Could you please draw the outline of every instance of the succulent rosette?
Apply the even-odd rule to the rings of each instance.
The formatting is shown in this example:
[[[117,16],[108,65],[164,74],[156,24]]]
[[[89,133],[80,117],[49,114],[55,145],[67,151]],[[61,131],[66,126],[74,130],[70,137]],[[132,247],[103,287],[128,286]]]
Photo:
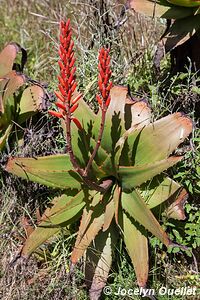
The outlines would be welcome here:
[[[183,206],[187,198],[187,193],[184,188],[170,178],[163,172],[182,160],[182,156],[171,155],[192,131],[192,121],[186,116],[180,113],[169,115],[156,121],[152,121],[151,111],[146,101],[133,101],[129,95],[126,87],[116,86],[112,87],[110,54],[109,49],[102,48],[99,53],[99,71],[98,82],[99,90],[96,97],[99,104],[99,112],[95,114],[80,95],[76,81],[74,52],[70,22],[61,22],[61,30],[59,60],[60,72],[58,90],[56,94],[58,111],[50,111],[51,115],[61,118],[66,137],[67,153],[35,158],[10,158],[7,167],[7,171],[28,180],[34,181],[62,191],[62,195],[53,199],[50,205],[45,211],[36,227],[30,234],[24,244],[20,255],[27,258],[45,241],[65,228],[75,221],[80,219],[80,224],[76,240],[71,257],[71,262],[74,266],[86,252],[86,260],[85,271],[87,282],[90,282],[90,299],[98,299],[105,284],[111,267],[113,254],[119,236],[123,239],[135,269],[139,286],[145,287],[148,277],[148,235],[154,234],[167,247],[174,245],[156,218],[161,212],[169,217],[181,220],[185,218]]]

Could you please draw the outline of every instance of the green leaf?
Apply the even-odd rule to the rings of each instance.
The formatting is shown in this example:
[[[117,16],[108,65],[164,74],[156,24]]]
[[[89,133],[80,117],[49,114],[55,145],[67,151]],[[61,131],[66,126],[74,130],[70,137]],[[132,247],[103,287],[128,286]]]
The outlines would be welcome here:
[[[96,118],[96,115],[85,101],[81,98],[78,102],[79,106],[78,108],[73,114],[74,117],[78,118],[78,119],[82,124],[84,129],[87,131],[88,127],[90,127],[94,122]],[[74,98],[79,94],[75,93],[74,93]]]
[[[155,207],[154,212],[159,214],[163,211],[167,218],[172,218],[180,220],[185,220],[184,205],[188,196],[187,192],[181,185],[177,183],[173,180],[167,177],[161,176],[157,176],[151,181],[147,183],[140,186],[139,190],[147,205],[151,209]],[[158,207],[159,205],[162,205],[158,208]]]
[[[139,186],[152,178],[157,175],[171,167],[177,163],[183,158],[181,157],[170,157],[170,158],[144,165],[129,167],[124,166],[120,166],[118,172],[122,182],[122,188],[125,190],[130,190],[134,188],[135,187]]]
[[[10,158],[7,165],[6,170],[11,173],[23,178],[29,180],[52,187],[66,189],[66,188],[77,189],[81,189],[81,183],[82,179],[77,173],[73,171],[73,168],[70,161],[69,155],[65,154],[61,155],[53,155],[41,157],[33,158]]]
[[[95,114],[88,105],[83,99],[84,98],[80,98],[80,99],[78,102],[79,106],[78,107],[73,114],[73,116],[77,118],[81,123],[85,131],[86,132],[90,131],[96,118],[96,116]],[[74,125],[72,121],[72,131],[74,131],[76,135],[79,130],[78,130],[75,124]],[[65,133],[66,133],[66,126],[64,121],[62,121],[62,127]],[[76,98],[79,94],[76,90],[73,95],[72,100]]]
[[[26,81],[26,79],[24,75],[18,74],[14,71],[11,71],[4,79],[0,80],[0,129],[6,129],[6,128],[10,123],[14,116],[16,110],[17,104],[14,99],[13,95]]]
[[[122,207],[131,217],[154,235],[163,243],[167,246],[168,246],[172,243],[171,242],[167,235],[162,228],[150,210],[147,206],[144,200],[140,194],[135,190],[130,193],[128,193],[122,192]]]
[[[103,227],[102,231],[104,232],[109,228],[114,216],[115,212],[115,207],[114,202],[112,199],[106,206],[105,210],[104,221]]]
[[[188,194],[186,190],[184,189],[182,189],[177,196],[177,197],[176,201],[170,204],[165,210],[165,214],[166,214],[168,218],[171,218],[179,220],[185,220],[186,216],[185,217],[184,207],[185,203],[188,198]]]
[[[174,113],[176,114],[169,115],[161,119],[156,121],[149,125],[137,130],[133,130],[133,132],[128,131],[124,134],[124,138],[127,138],[126,144],[124,144],[120,160],[120,165],[139,165],[143,164],[156,162],[156,161],[165,159],[176,149],[179,144],[183,142],[186,137],[191,133],[193,126],[192,121],[188,117],[184,116],[180,113]]]
[[[46,210],[41,218],[41,223],[38,225],[41,227],[52,227],[56,226],[61,225],[74,218],[82,209],[92,196],[86,192],[87,191],[82,190],[78,192],[74,192],[69,190],[66,193],[59,197],[54,198],[54,199],[51,204],[51,207],[46,209]]]
[[[105,232],[100,232],[96,237],[94,241],[87,250],[86,255],[85,275],[86,285],[90,288],[89,293],[91,299],[99,299],[103,288],[106,284],[109,273],[111,266],[112,260],[112,256],[117,239],[117,233],[113,225]]]
[[[188,16],[193,15],[195,10],[193,8],[174,6],[176,5],[171,4],[165,0],[156,0],[158,1],[150,0],[128,0],[127,2],[130,8],[134,9],[137,12],[145,14],[152,17],[156,17],[170,19],[180,19]]]
[[[125,111],[125,106],[127,99],[128,89],[125,87],[120,86],[116,86],[111,89],[111,101],[106,114],[106,121],[105,123],[103,135],[101,143],[101,147],[105,149],[108,153],[113,153],[114,151],[115,145],[118,140],[123,132],[125,131],[125,119],[124,115]],[[101,111],[100,109],[95,119],[93,134],[96,141],[97,141],[98,134],[101,123]]]
[[[139,187],[140,193],[141,191],[142,196],[145,200],[146,203],[150,209],[156,207],[164,202],[168,200],[168,202],[172,203],[176,200],[179,193],[182,188],[180,184],[177,183],[173,180],[168,177],[162,176],[164,175],[159,175],[147,183],[144,184]]]
[[[124,213],[123,214],[123,226],[122,224],[123,232],[123,236],[126,247],[133,264],[137,278],[137,282],[140,287],[145,287],[148,277],[148,269],[149,271],[148,262],[149,259],[148,254],[148,245],[147,238],[145,234],[145,230],[140,228],[139,226]]]
[[[10,134],[12,129],[12,125],[9,125],[6,130],[7,131],[0,131],[0,151],[2,151],[2,149],[3,149]]]
[[[29,256],[33,252],[42,244],[48,239],[52,236],[60,231],[61,227],[67,226],[67,222],[71,223],[71,221],[80,211],[85,205],[84,198],[85,196],[83,191],[81,191],[76,194],[71,191],[69,191],[59,197],[54,198],[51,204],[52,206],[51,208],[47,208],[42,217],[41,221],[39,225],[30,235],[26,241],[23,247],[21,256]]]
[[[94,239],[103,226],[104,220],[104,207],[105,206],[100,203],[99,203],[93,208],[89,207],[86,212],[83,216],[80,226],[76,242],[73,251],[72,250],[71,260],[73,264],[76,264],[78,261],[82,256],[87,248]],[[101,199],[101,195],[97,193],[96,198],[97,196],[97,203]],[[86,223],[86,227],[84,223],[86,218],[86,220],[88,220]]]
[[[32,116],[37,112],[42,109],[42,104],[44,97],[44,91],[41,87],[37,85],[32,85],[34,86],[27,87],[24,91],[21,97],[20,102],[20,112],[17,120],[19,124],[24,122],[25,120],[31,116]]]

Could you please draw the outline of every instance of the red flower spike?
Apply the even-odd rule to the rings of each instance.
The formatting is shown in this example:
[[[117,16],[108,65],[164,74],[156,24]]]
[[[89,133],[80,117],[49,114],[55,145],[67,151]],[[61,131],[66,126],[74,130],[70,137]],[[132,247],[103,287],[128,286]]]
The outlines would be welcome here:
[[[76,60],[77,59],[73,58],[69,66],[69,68],[72,68],[73,67]]]
[[[78,103],[74,104],[70,109],[71,114],[72,113],[77,109],[79,104]]]
[[[102,105],[102,100],[99,95],[96,95],[96,98],[100,106]]]
[[[66,106],[59,102],[55,102],[55,105],[59,108],[65,111],[66,111]]]
[[[79,94],[76,98],[72,100],[72,104],[75,104],[76,103],[81,99],[82,95],[83,94]]]
[[[62,86],[63,87],[65,87],[65,83],[62,77],[58,75],[58,79],[60,83]]]
[[[107,85],[109,79],[109,75],[107,74],[106,73],[104,80],[104,85]]]
[[[53,117],[63,118],[63,115],[61,113],[49,110],[48,113],[53,116],[55,116]]]
[[[70,31],[66,39],[67,44],[69,44],[71,40],[72,34],[72,32]]]
[[[105,73],[104,72],[101,68],[100,71],[99,69],[102,80],[104,80]]]
[[[58,87],[61,93],[64,98],[66,97],[66,93],[63,87],[59,84]]]
[[[64,68],[64,66],[62,62],[60,61],[58,61],[59,66],[62,71]]]
[[[110,49],[106,49],[102,48],[99,52],[99,59],[98,70],[99,68],[98,83],[99,89],[101,96],[97,95],[96,98],[101,108],[106,110],[109,105],[111,100],[110,95],[110,90],[112,86],[112,82],[110,82],[111,73],[110,66],[110,58],[109,53]]]
[[[70,29],[69,28],[70,23],[70,19],[68,19],[65,25],[66,30]]]
[[[74,92],[77,86],[77,84],[78,83],[74,82],[71,89],[73,94],[73,92]]]
[[[106,61],[106,66],[108,67],[110,63],[111,58],[110,57],[109,55]]]
[[[112,86],[112,82],[110,82],[106,89],[108,92],[111,90]]]
[[[65,101],[62,95],[61,96],[58,92],[54,91],[55,94],[58,99],[63,102]]]
[[[107,99],[105,104],[107,108],[109,105],[111,100],[111,96],[109,94],[109,97]]]
[[[76,77],[75,75],[76,71],[75,63],[76,61],[73,50],[74,46],[74,42],[72,39],[72,31],[69,18],[66,22],[62,21],[60,23],[60,36],[59,38],[60,42],[59,51],[58,51],[60,59],[59,58],[58,64],[60,68],[60,74],[58,77],[59,84],[58,85],[59,92],[54,92],[59,101],[56,101],[55,104],[58,108],[62,110],[63,114],[59,112],[49,111],[50,114],[56,117],[60,118],[64,118],[68,125],[73,119],[73,121],[79,129],[83,129],[80,123],[76,118],[71,118],[71,114],[78,108],[78,100],[83,96],[80,94],[73,100],[73,94],[77,88]]]
[[[81,124],[77,118],[72,118],[72,120],[80,131],[81,130],[83,129]]]
[[[65,24],[63,20],[61,20],[60,25],[60,30],[63,30],[61,29],[65,27]]]
[[[68,101],[69,102],[70,102],[72,94],[72,91],[70,90],[69,89],[67,97]]]
[[[104,85],[103,88],[101,92],[102,94],[103,99],[106,99],[106,89]]]
[[[99,80],[98,83],[100,91],[104,90],[103,89],[103,85],[102,80]]]

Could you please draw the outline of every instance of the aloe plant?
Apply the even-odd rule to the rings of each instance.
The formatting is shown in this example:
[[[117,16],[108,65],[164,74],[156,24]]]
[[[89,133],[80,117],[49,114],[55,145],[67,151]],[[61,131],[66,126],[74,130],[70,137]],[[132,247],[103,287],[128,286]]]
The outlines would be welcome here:
[[[14,123],[21,124],[41,109],[42,101],[44,97],[44,92],[42,88],[38,85],[32,85],[26,86],[29,81],[28,77],[22,73],[24,65],[26,62],[27,55],[25,50],[15,43],[10,43],[1,51],[0,56],[0,150],[2,150],[12,130]],[[15,62],[17,55],[21,51],[21,64],[16,64]]]
[[[96,115],[86,103],[77,89],[75,62],[71,29],[69,20],[61,23],[59,59],[60,73],[56,104],[60,111],[49,111],[52,115],[62,119],[67,141],[67,153],[34,158],[10,158],[7,165],[6,170],[25,179],[37,182],[53,188],[59,188],[62,192],[61,196],[54,198],[50,206],[45,211],[36,227],[28,236],[20,253],[21,257],[27,258],[42,244],[53,235],[58,233],[65,227],[79,219],[80,223],[75,244],[71,257],[72,266],[76,264],[86,251],[86,267],[85,272],[87,280],[91,279],[90,286],[90,299],[98,299],[105,284],[111,267],[113,251],[120,236],[124,240],[126,247],[134,266],[139,286],[145,288],[148,277],[148,235],[154,234],[167,247],[174,245],[156,218],[156,212],[161,211],[169,217],[182,220],[185,218],[183,205],[187,198],[187,192],[177,183],[171,179],[163,172],[184,158],[171,155],[180,143],[191,133],[192,123],[190,119],[180,113],[173,114],[153,122],[151,118],[151,111],[146,102],[142,101],[135,102],[130,98],[126,87],[118,86],[112,86],[110,79],[111,75],[109,50],[102,48],[99,54],[99,75],[98,80],[99,92],[96,97],[99,104],[99,111]],[[90,251],[94,244],[95,251]]]
[[[165,53],[169,52],[173,50],[178,46],[182,45],[190,39],[196,34],[200,32],[200,1],[190,0],[136,0],[127,0],[127,7],[131,8],[137,12],[145,14],[154,17],[164,18],[170,20],[171,20],[158,46],[157,59],[157,67],[159,67],[159,62]],[[199,55],[197,59],[194,53],[193,54],[194,58],[185,48],[178,54],[182,56],[181,57],[182,64],[187,63],[188,55],[192,61],[196,65],[194,66],[197,70],[200,68],[199,61]],[[196,40],[198,44],[192,47],[198,48],[194,52],[198,52],[199,46],[199,39]],[[181,58],[177,58],[174,64],[178,64],[177,62]],[[176,65],[176,68],[181,68],[185,67],[181,65],[180,67]],[[160,51],[162,50],[164,45],[164,50]],[[184,56],[184,62],[182,61]],[[179,55],[175,54],[176,57]]]

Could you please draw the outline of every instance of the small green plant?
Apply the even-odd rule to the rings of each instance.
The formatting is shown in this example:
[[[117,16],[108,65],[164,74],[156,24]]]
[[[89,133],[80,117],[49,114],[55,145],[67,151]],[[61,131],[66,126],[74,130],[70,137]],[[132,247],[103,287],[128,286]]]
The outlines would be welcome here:
[[[23,123],[37,112],[42,108],[42,100],[44,97],[44,92],[42,88],[38,85],[31,85],[22,90],[22,88],[25,84],[29,82],[29,78],[22,73],[24,65],[27,59],[27,54],[25,50],[15,43],[10,43],[1,51],[0,56],[0,150],[2,150],[12,130],[14,123],[18,125]],[[21,60],[20,64],[15,63],[18,52],[21,52]]]
[[[19,256],[26,258],[48,239],[80,218],[80,225],[71,257],[72,268],[86,252],[85,277],[90,287],[90,299],[99,299],[102,290],[106,283],[112,262],[112,256],[117,240],[121,236],[125,243],[126,247],[135,269],[138,285],[145,289],[148,277],[148,233],[155,235],[167,247],[175,245],[170,239],[157,220],[152,211],[159,214],[161,211],[169,217],[177,219],[185,219],[183,205],[188,194],[180,185],[162,173],[169,168],[182,160],[183,156],[169,156],[177,147],[192,132],[192,123],[190,119],[180,113],[172,114],[154,122],[151,121],[151,111],[146,102],[142,101],[133,101],[128,95],[128,88],[117,86],[112,87],[109,50],[102,48],[99,54],[99,73],[98,80],[99,92],[96,97],[100,110],[96,115],[84,101],[81,95],[77,92],[76,71],[71,28],[69,19],[67,22],[61,22],[60,33],[59,63],[60,71],[56,105],[60,111],[50,111],[50,114],[61,119],[66,137],[67,154],[54,155],[34,158],[10,158],[7,165],[6,170],[16,175],[51,187],[58,188],[62,191],[61,196],[56,197],[44,212],[38,225],[30,231]]]

